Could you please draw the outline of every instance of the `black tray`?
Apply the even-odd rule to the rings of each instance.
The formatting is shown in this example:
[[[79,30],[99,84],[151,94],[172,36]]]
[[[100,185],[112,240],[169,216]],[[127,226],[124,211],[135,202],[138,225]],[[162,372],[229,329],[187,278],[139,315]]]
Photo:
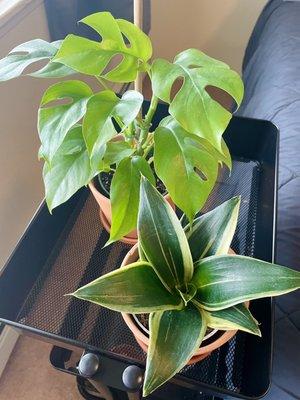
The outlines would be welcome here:
[[[0,277],[0,321],[23,331],[69,348],[74,347],[97,352],[101,355],[101,364],[114,369],[114,378],[110,385],[122,389],[122,384],[117,378],[127,364],[144,365],[145,355],[139,347],[118,313],[63,295],[73,291],[101,275],[119,266],[129,247],[120,243],[101,249],[109,236],[100,224],[98,206],[87,189],[83,189],[65,204],[61,206],[50,216],[43,202],[13,253]],[[268,261],[273,261],[275,227],[278,130],[272,123],[266,121],[234,117],[224,135],[234,157],[232,174],[223,173],[206,206],[207,211],[236,194],[242,194],[242,201],[238,227],[233,243],[233,249],[238,253],[256,257]],[[261,324],[262,338],[240,332],[230,341],[201,362],[185,368],[172,381],[176,385],[208,393],[228,395],[241,398],[258,398],[264,395],[270,385],[273,319],[271,299],[265,299],[251,302],[251,310]],[[165,115],[167,109],[161,105],[159,119]]]

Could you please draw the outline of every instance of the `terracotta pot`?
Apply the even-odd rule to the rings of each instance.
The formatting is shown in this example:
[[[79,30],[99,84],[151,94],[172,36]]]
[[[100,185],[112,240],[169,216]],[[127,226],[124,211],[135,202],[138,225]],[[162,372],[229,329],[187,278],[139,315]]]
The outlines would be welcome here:
[[[110,199],[102,194],[96,187],[93,181],[91,181],[88,185],[90,189],[100,208],[99,211],[100,219],[103,226],[108,232],[110,232],[111,222],[112,221],[111,204]],[[133,245],[137,243],[137,234],[136,229],[128,234],[123,238],[122,237],[122,242]]]
[[[110,233],[111,221],[112,223],[111,203],[109,198],[105,196],[101,193],[99,191],[92,180],[88,185],[90,189],[100,208],[100,219],[105,229]],[[129,233],[123,238],[121,240],[122,242],[133,245],[137,243],[137,230],[135,229]],[[174,210],[175,206],[169,195],[166,195],[165,198],[169,203]],[[122,140],[123,139],[122,135],[117,135],[114,139],[114,141]]]
[[[196,351],[194,355],[187,364],[190,365],[202,360],[207,357],[215,350],[230,340],[236,334],[237,330],[233,330],[231,331],[226,331],[214,341],[207,345],[202,346]],[[131,314],[123,313],[122,312],[122,316],[125,322],[134,335],[136,340],[142,349],[147,353],[149,343],[149,339],[138,327],[133,318]],[[122,263],[121,267],[129,264],[135,262],[138,258],[138,247],[136,244],[127,254],[124,259]],[[235,254],[231,249],[228,253]],[[250,304],[247,302],[247,306]]]

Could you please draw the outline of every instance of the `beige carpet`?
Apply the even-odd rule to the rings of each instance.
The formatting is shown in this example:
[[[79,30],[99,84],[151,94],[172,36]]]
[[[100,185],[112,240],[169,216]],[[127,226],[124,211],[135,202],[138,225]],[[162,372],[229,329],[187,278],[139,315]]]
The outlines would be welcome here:
[[[83,400],[77,390],[75,378],[69,375],[56,371],[51,365],[49,361],[49,355],[52,346],[48,344],[29,337],[20,337],[0,380],[0,400]]]

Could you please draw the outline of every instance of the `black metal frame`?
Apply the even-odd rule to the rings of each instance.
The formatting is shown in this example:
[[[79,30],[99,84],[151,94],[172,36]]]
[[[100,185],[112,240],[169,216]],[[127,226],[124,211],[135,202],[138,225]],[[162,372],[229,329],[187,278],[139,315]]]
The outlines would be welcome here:
[[[0,275],[0,322],[11,326],[25,333],[37,336],[65,348],[78,348],[88,351],[95,352],[101,356],[101,363],[106,365],[105,376],[101,376],[108,386],[112,386],[118,389],[124,390],[123,382],[116,379],[131,362],[124,357],[107,352],[76,340],[72,340],[19,323],[17,317],[20,310],[40,272],[41,267],[46,261],[53,247],[58,245],[57,240],[66,224],[73,224],[73,211],[76,207],[80,208],[86,198],[88,193],[87,189],[82,189],[65,204],[61,206],[50,215],[44,202],[40,207],[30,223]],[[262,168],[259,192],[260,206],[258,210],[256,231],[254,256],[263,260],[274,261],[276,224],[278,147],[279,137],[278,130],[271,122],[238,117],[233,117],[224,135],[226,141],[234,157],[257,160]],[[166,387],[170,394],[176,388],[177,393],[186,388],[197,391],[202,390],[209,394],[218,395],[229,395],[244,399],[262,398],[270,384],[270,377],[272,366],[273,328],[273,307],[271,298],[253,302],[253,309],[257,319],[264,319],[263,339],[258,342],[256,338],[248,334],[246,340],[247,346],[255,347],[255,352],[248,351],[246,355],[247,373],[244,378],[246,388],[242,394],[232,392],[190,380],[179,375],[172,380],[172,384],[167,384]],[[160,114],[154,122],[154,127],[166,113],[166,107],[160,106]],[[256,365],[256,351],[261,353],[259,369]],[[25,265],[29,268],[19,268]],[[110,367],[114,373],[109,373]]]

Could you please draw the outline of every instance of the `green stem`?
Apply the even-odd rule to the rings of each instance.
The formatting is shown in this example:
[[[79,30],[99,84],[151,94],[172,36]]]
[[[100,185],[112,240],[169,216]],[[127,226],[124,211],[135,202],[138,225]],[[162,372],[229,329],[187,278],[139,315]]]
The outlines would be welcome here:
[[[150,144],[152,147],[154,140],[154,134],[150,132],[148,135],[148,136],[146,140],[143,145],[143,148],[146,150],[149,146]]]
[[[143,150],[142,148],[146,140],[149,133],[149,130],[151,126],[151,122],[156,111],[158,104],[158,99],[157,97],[153,95],[150,104],[149,109],[147,113],[143,122],[143,124],[139,137],[139,149],[138,149],[141,154],[143,154]]]
[[[152,143],[144,149],[144,153],[143,155],[145,159],[146,159],[149,153],[153,148],[153,143]]]
[[[131,137],[135,135],[135,130],[134,123],[133,121],[129,124],[128,128],[129,136]]]

